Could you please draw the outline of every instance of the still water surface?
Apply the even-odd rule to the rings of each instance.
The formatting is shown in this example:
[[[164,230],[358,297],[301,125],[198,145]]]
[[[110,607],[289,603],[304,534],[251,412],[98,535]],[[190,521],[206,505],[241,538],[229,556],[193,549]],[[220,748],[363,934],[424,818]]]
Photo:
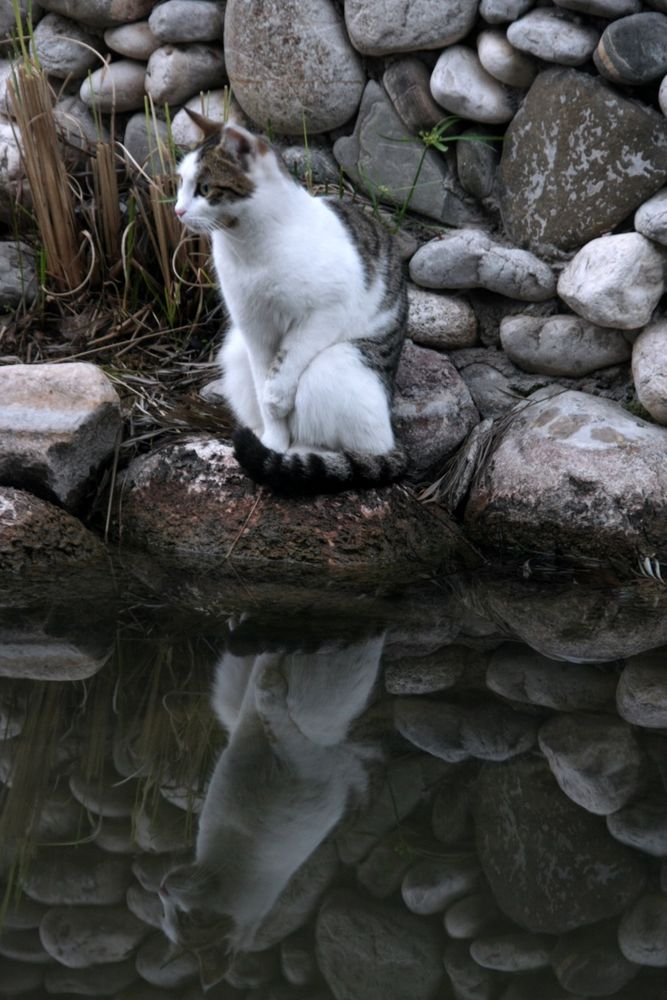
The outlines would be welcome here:
[[[131,1000],[199,997],[259,1000],[529,1000],[606,996],[627,1000],[667,1000],[667,590],[651,580],[620,588],[566,576],[503,578],[491,573],[392,598],[365,594],[332,595],[325,581],[306,598],[249,587],[165,590],[145,585],[80,586],[75,594],[56,581],[27,590],[14,581],[0,587],[0,867],[3,891],[0,943],[0,997],[115,997]]]

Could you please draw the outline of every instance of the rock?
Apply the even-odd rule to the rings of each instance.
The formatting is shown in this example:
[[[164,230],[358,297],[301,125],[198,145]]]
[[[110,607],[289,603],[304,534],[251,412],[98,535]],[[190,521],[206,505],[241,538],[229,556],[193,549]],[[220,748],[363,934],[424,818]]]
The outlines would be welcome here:
[[[94,843],[103,850],[112,854],[133,855],[137,853],[138,848],[133,835],[132,825],[128,818],[111,818],[107,817],[104,822],[95,826]]]
[[[452,644],[426,656],[403,657],[387,666],[385,673],[385,688],[390,693],[399,695],[420,694],[428,694],[447,689],[476,669],[484,669],[484,659],[475,651],[462,645]]]
[[[588,14],[594,16],[612,19],[635,13],[641,9],[641,0],[554,0],[559,7]]]
[[[170,154],[169,150],[170,144],[169,125],[159,119],[148,117],[142,112],[137,112],[128,119],[124,132],[123,143],[130,156],[151,176],[162,175],[169,172]]]
[[[182,810],[161,799],[154,803],[150,803],[134,817],[134,833],[138,846],[145,851],[155,853],[170,853],[185,850],[192,846],[192,836],[187,817]]]
[[[42,987],[44,974],[43,969],[38,966],[32,965],[6,958],[0,958],[0,979],[6,996],[12,997],[29,993],[33,990],[37,991]]]
[[[555,294],[556,280],[551,268],[531,253],[497,243],[480,229],[464,229],[430,241],[419,249],[410,262],[410,276],[417,284],[430,288],[483,288],[526,301],[544,301]]]
[[[49,13],[39,21],[34,30],[33,41],[33,50],[42,68],[51,76],[61,79],[69,77],[76,79],[83,77],[101,61],[99,36],[88,31],[75,20],[53,13]]]
[[[163,934],[152,934],[144,942],[139,949],[136,960],[138,973],[146,982],[164,989],[176,990],[192,982],[199,973],[199,965],[196,958],[192,952],[182,951],[179,955],[171,956],[171,944]]]
[[[591,665],[562,662],[556,662],[523,645],[511,643],[505,643],[492,653],[486,676],[488,687],[502,697],[515,701],[525,702],[562,711],[608,709],[613,706],[617,675],[599,669]]]
[[[459,1000],[490,1000],[497,995],[498,979],[491,971],[481,968],[470,955],[468,944],[461,941],[450,942],[446,947],[443,958],[444,966],[453,988],[453,995]]]
[[[1,241],[0,246],[0,312],[11,311],[23,301],[27,303],[33,303],[37,294],[37,277],[33,254],[27,245],[19,241]]]
[[[599,238],[587,243],[576,255],[561,273],[558,283],[558,294],[573,310],[591,322],[604,327],[618,327],[622,329],[637,329],[648,323],[665,287],[664,274],[665,258],[662,251],[639,233],[624,233]]]
[[[522,758],[500,766],[484,765],[475,788],[475,815],[479,858],[498,905],[505,914],[521,926],[535,933],[556,934],[611,917],[624,911],[641,890],[645,877],[643,866],[637,854],[612,839],[601,820],[575,805],[560,791],[546,763],[539,759]]]
[[[415,57],[405,57],[389,64],[383,75],[382,82],[395,110],[408,130],[414,134],[431,129],[442,120],[442,110],[433,99],[430,90],[430,73],[424,62]]]
[[[503,933],[489,934],[475,939],[470,946],[471,957],[483,968],[510,973],[523,972],[547,967],[554,944],[553,939],[547,936],[518,931],[511,931]]]
[[[473,856],[454,860],[450,859],[428,858],[418,861],[409,868],[402,881],[401,892],[404,903],[411,912],[424,916],[435,914],[444,911],[452,902],[478,888],[481,876],[480,868]]]
[[[456,940],[464,940],[476,937],[490,925],[500,920],[500,914],[490,893],[481,892],[465,896],[452,903],[447,909],[444,916],[444,927],[448,936]]]
[[[634,226],[635,230],[650,239],[667,246],[667,188],[663,188],[656,194],[641,205],[634,214]]]
[[[145,98],[145,82],[146,68],[145,64],[137,61],[122,59],[108,64],[92,73],[83,81],[79,92],[81,100],[88,106],[103,112],[123,112],[143,109]]]
[[[504,31],[500,30],[484,30],[477,36],[477,51],[480,62],[483,68],[496,79],[508,86],[521,89],[530,87],[537,73],[538,68],[534,60],[510,44]]]
[[[450,45],[466,36],[475,22],[477,7],[475,0],[446,0],[440,8],[435,8],[431,5],[415,5],[406,0],[391,0],[381,5],[370,4],[365,0],[347,0],[345,7],[345,20],[348,33],[356,50],[364,54],[378,56],[427,49],[438,49]]]
[[[500,331],[501,345],[511,360],[524,370],[548,375],[576,377],[629,359],[632,349],[621,330],[603,329],[585,321],[576,316],[566,315],[543,317],[517,315],[505,317],[501,322]]]
[[[11,224],[19,192],[19,188],[23,188],[24,176],[20,147],[20,131],[15,125],[8,122],[0,121],[0,220]]]
[[[106,552],[100,541],[74,517],[57,507],[26,492],[0,486],[0,570],[5,573],[24,574],[33,571],[62,571],[64,567],[91,566],[106,561]],[[47,659],[49,672],[53,667],[68,678],[90,676],[99,669],[104,661],[96,661],[81,651],[74,650],[66,643],[52,641],[47,657],[43,644],[34,645],[33,655],[30,650],[31,642],[29,638],[12,636],[0,654],[0,676],[17,676],[30,677],[43,676],[42,667]]]
[[[633,416],[614,403],[579,392],[544,390],[532,395],[527,403],[519,404],[474,485],[465,512],[465,521],[474,539],[491,543],[502,535],[503,545],[533,548],[537,531],[543,552],[555,546],[558,551],[629,559],[636,565],[637,553],[658,551],[666,546],[665,509],[667,502],[667,471],[664,466],[665,430]],[[646,497],[652,497],[647,509]]]
[[[109,49],[131,60],[146,61],[155,50],[160,47],[161,43],[152,32],[148,21],[142,21],[106,29],[104,33],[104,42]]]
[[[76,907],[54,907],[45,914],[40,926],[40,935],[44,947],[51,957],[68,968],[83,969],[90,965],[120,962],[129,957],[146,934],[147,928],[123,907],[80,906]]]
[[[90,155],[98,142],[110,143],[110,136],[99,115],[95,117],[88,106],[76,94],[62,98],[54,105],[53,116],[56,123],[57,132],[63,143],[63,155],[68,165],[72,164],[75,169],[80,167],[86,155]]]
[[[91,475],[112,453],[120,428],[120,402],[114,388],[100,369],[89,363],[8,365],[0,369],[0,482],[14,487],[31,489],[54,498],[68,508],[77,508],[89,484]]]
[[[628,85],[643,85],[664,76],[667,71],[667,18],[663,13],[645,12],[632,14],[614,21],[605,28],[594,54],[594,61],[599,73],[613,82]]]
[[[41,7],[93,27],[101,28],[138,20],[147,17],[154,4],[154,0],[87,0],[82,7],[81,0],[41,0]]]
[[[60,996],[90,996],[95,997],[116,995],[137,980],[134,961],[130,960],[105,964],[97,964],[91,967],[70,969],[54,965],[45,971],[44,985],[49,996],[54,993]]]
[[[185,43],[199,41],[213,41],[222,39],[224,23],[224,5],[212,0],[168,0],[155,6],[149,17],[148,23],[153,35],[162,43]]]
[[[462,131],[456,147],[457,172],[461,185],[465,191],[476,199],[483,200],[492,195],[495,189],[499,157],[499,152],[492,142],[497,136],[485,125]]]
[[[394,721],[397,729],[405,738],[421,749],[451,763],[457,763],[472,757],[487,760],[506,760],[531,748],[535,743],[536,724],[531,717],[496,703],[491,703],[467,707],[438,701],[405,698],[395,700]]]
[[[217,566],[233,552],[233,567],[243,567],[246,574],[255,567],[260,569],[264,580],[274,569],[283,581],[289,565],[297,565],[300,580],[311,571],[386,582],[413,573],[415,557],[430,565],[444,557],[443,544],[452,556],[451,539],[445,540],[445,531],[434,536],[433,518],[400,487],[294,500],[271,497],[270,504],[258,503],[256,489],[237,467],[230,447],[214,439],[201,437],[174,444],[131,463],[122,488],[122,537],[124,545],[134,545],[182,564],[195,563],[201,568],[203,563]]]
[[[38,930],[34,929],[24,930],[3,930],[0,934],[0,956],[18,961],[22,961],[29,964],[44,965],[50,964],[50,957],[43,948]]]
[[[16,33],[17,15],[24,31],[28,24],[28,18],[35,25],[43,13],[41,6],[28,0],[17,0],[16,4],[3,5],[0,11],[0,40],[11,40]]]
[[[224,35],[227,70],[231,87],[245,113],[263,128],[268,121],[278,133],[303,135],[305,128],[309,134],[333,130],[346,123],[356,111],[363,92],[365,77],[360,58],[351,46],[340,15],[329,0],[227,0]]]
[[[178,865],[192,861],[190,857],[175,853],[171,855],[163,854],[139,854],[132,863],[132,871],[142,888],[151,893],[157,893],[166,874]]]
[[[319,975],[312,947],[310,936],[302,932],[297,932],[281,942],[280,951],[281,969],[283,976],[290,985],[297,987],[309,986],[317,982]]]
[[[562,936],[559,940],[551,957],[552,966],[560,984],[572,993],[584,996],[614,996],[637,975],[638,968],[624,957],[619,948],[616,937],[616,922],[605,922],[590,927],[580,928]]]
[[[138,919],[148,926],[161,930],[164,916],[164,909],[158,893],[150,893],[139,885],[135,884],[127,888],[126,900],[129,911]]]
[[[131,880],[129,865],[125,859],[110,857],[101,852],[88,848],[78,848],[66,854],[63,850],[42,851],[33,858],[27,868],[22,880],[23,890],[33,899],[41,903],[51,905],[112,905],[124,901],[126,892]]]
[[[47,908],[22,894],[10,904],[3,921],[3,928],[13,930],[37,929]],[[4,980],[0,980],[4,985]]]
[[[646,966],[661,968],[667,966],[667,895],[656,893],[642,895],[634,905],[622,918],[618,930],[618,942],[623,955],[631,962]]]
[[[553,69],[540,73],[508,129],[503,145],[500,170],[500,207],[507,233],[516,243],[538,250],[553,247],[569,251],[614,228],[665,183],[667,172],[667,121],[651,108],[621,96],[600,79],[571,69]]]
[[[280,154],[289,171],[298,178],[301,183],[308,187],[319,184],[329,187],[338,186],[340,178],[340,169],[330,149],[325,145],[316,145],[318,137],[312,137],[307,146],[292,144],[280,148]]]
[[[559,785],[568,797],[590,812],[600,815],[608,815],[625,805],[641,788],[644,758],[633,732],[624,722],[612,716],[602,716],[589,713],[562,713],[545,722],[539,732],[539,745]]]
[[[230,116],[243,125],[243,115],[236,103],[230,95],[228,88],[224,88],[197,95],[186,102],[184,107],[196,111],[213,121],[223,123]],[[202,131],[189,117],[186,110],[182,109],[175,114],[172,123],[172,137],[175,144],[179,146],[194,146],[201,142],[204,137]]]
[[[584,24],[575,16],[560,10],[548,9],[533,9],[507,28],[507,40],[515,48],[547,62],[552,62],[567,66],[576,66],[586,62],[593,54],[599,39],[599,32],[594,28]]]
[[[381,86],[371,79],[365,87],[353,135],[336,139],[333,149],[337,161],[356,183],[367,189],[373,197],[401,208],[408,203],[410,210],[451,225],[461,225],[479,218],[479,212],[459,186],[453,163],[453,154],[444,157],[433,149],[426,149],[407,130]],[[391,156],[387,155],[388,143],[391,149]],[[408,194],[414,188],[408,202]]]
[[[408,476],[419,480],[451,454],[478,421],[479,416],[467,388],[449,360],[438,353],[405,341],[396,376],[393,406],[393,424],[397,439],[406,450],[409,457]]]
[[[386,835],[374,846],[366,857],[357,865],[356,872],[357,881],[376,899],[386,899],[399,890],[404,877],[413,863],[410,851],[404,850],[407,842],[413,848],[413,838],[418,844],[420,838],[416,832],[402,824],[399,828]]]
[[[659,101],[660,110],[662,111],[663,115],[667,114],[666,110],[667,106],[667,82],[666,84],[667,76],[662,82],[660,86],[658,95]]]
[[[73,795],[84,807],[98,816],[116,818],[132,815],[136,794],[136,783],[120,777],[110,766],[106,765],[103,771],[90,778],[80,771],[73,772],[69,779],[69,785]]]
[[[436,928],[413,915],[389,905],[370,902],[351,891],[342,889],[328,894],[319,912],[316,925],[316,944],[318,963],[324,979],[337,1000],[357,1000],[361,995],[366,1000],[403,1000],[408,996],[413,1000],[431,1000],[442,987],[441,938]]]
[[[220,87],[224,81],[225,67],[223,52],[221,48],[217,46],[193,43],[179,46],[164,45],[154,51],[149,58],[146,69],[145,82],[145,91],[159,107],[163,104],[181,104],[202,91]]]
[[[667,425],[667,374],[663,365],[664,352],[667,345],[667,322],[660,320],[646,327],[640,334],[632,347],[632,374],[638,400],[658,424]]]
[[[522,15],[533,6],[534,0],[481,0],[479,12],[482,17],[487,23],[494,24],[499,24],[517,20]]]
[[[408,287],[409,310],[408,315],[407,336],[418,345],[439,350],[452,350],[462,347],[471,346],[477,342],[477,322],[474,312],[468,303],[461,298],[429,292],[411,284]]]
[[[432,802],[431,825],[433,834],[439,842],[447,847],[453,847],[470,842],[473,836],[472,803],[472,784],[479,768],[476,763],[456,766],[452,775],[445,778],[436,792]]]
[[[484,69],[476,52],[467,46],[454,45],[442,51],[431,76],[431,92],[438,104],[454,114],[473,121],[488,123],[507,123],[514,115],[518,101],[516,93],[506,87]]]
[[[607,826],[611,834],[622,843],[656,857],[667,857],[667,804],[662,793],[640,798],[607,817]]]
[[[618,682],[616,694],[616,702],[619,714],[627,721],[635,725],[651,728],[667,728],[667,673],[665,669],[665,656],[666,650],[662,648],[633,657],[628,660]]]

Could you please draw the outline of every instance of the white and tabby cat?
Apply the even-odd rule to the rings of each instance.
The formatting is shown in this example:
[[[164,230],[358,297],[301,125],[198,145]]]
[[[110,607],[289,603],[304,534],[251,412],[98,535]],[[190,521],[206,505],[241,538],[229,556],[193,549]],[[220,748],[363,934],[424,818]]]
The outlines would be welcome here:
[[[231,736],[213,772],[200,816],[194,863],[179,866],[167,874],[160,889],[165,915],[162,928],[173,943],[198,955],[203,984],[210,985],[222,979],[235,953],[268,947],[262,929],[276,905],[288,906],[280,897],[294,875],[338,825],[352,805],[364,802],[368,789],[370,763],[380,760],[376,746],[350,738],[350,727],[367,707],[376,683],[384,636],[351,643],[322,645],[315,653],[288,652],[239,657],[226,652],[217,667],[212,707]],[[277,926],[285,934],[290,932],[288,914],[282,911]]]
[[[393,381],[405,333],[407,304],[402,265],[389,234],[363,211],[338,199],[314,198],[290,176],[279,156],[265,140],[234,124],[221,127],[191,112],[206,137],[202,144],[183,158],[178,169],[180,183],[175,212],[192,231],[210,233],[216,274],[232,322],[220,352],[223,391],[242,428],[234,435],[237,459],[250,477],[283,493],[327,492],[394,481],[405,470],[405,452],[395,444],[391,420]]]

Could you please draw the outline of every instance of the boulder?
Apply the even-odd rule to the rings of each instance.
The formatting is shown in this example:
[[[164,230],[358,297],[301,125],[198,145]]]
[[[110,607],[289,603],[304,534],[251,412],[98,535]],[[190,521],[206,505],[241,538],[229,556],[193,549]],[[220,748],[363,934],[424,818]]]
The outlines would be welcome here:
[[[572,69],[551,69],[539,74],[508,130],[503,145],[500,170],[500,206],[506,230],[513,240],[532,249],[572,250],[616,226],[665,183],[667,176],[667,123],[664,117],[649,107],[620,95],[601,79]]]
[[[76,509],[83,499],[92,475],[112,453],[121,428],[120,403],[117,393],[101,369],[92,364],[75,362],[65,364],[11,365],[0,368],[0,484],[26,489],[56,500],[67,508]]]
[[[127,911],[126,907],[79,906],[75,907],[55,907],[47,911],[40,924],[40,934],[43,945],[49,955],[62,965],[75,969],[84,969],[90,965],[121,962],[130,956],[147,933],[148,928]]]
[[[551,956],[551,962],[558,980],[564,988],[579,996],[614,996],[637,975],[638,967],[621,953],[617,941],[615,921],[604,921],[596,925],[571,931],[560,938]]]
[[[648,11],[613,20],[604,30],[594,55],[595,65],[602,75],[615,83],[626,85],[643,85],[662,78],[667,72],[667,17],[662,13]]]
[[[132,462],[117,495],[116,531],[124,546],[145,549],[170,561],[211,566],[221,573],[259,569],[263,579],[277,575],[284,580],[291,569],[300,576],[326,571],[341,579],[364,579],[387,583],[414,575],[414,559],[433,566],[452,553],[452,541],[445,524],[398,485],[383,489],[308,498],[277,498],[259,489],[241,472],[229,446],[211,438],[201,437],[174,443]]]
[[[511,360],[525,371],[557,376],[577,377],[599,369],[628,360],[633,349],[622,331],[598,327],[576,316],[560,315],[546,317],[519,315],[504,317],[499,328],[502,347]]]
[[[34,30],[33,41],[34,52],[42,68],[51,76],[61,79],[70,77],[76,79],[83,77],[101,62],[100,50],[101,48],[99,35],[88,31],[76,21],[50,12],[38,22]]]
[[[486,676],[487,686],[495,693],[512,701],[526,702],[560,711],[609,709],[613,706],[617,675],[592,665],[563,662],[557,662],[522,644],[514,643],[504,643],[492,653]]]
[[[232,89],[244,112],[263,128],[270,122],[272,129],[280,133],[303,135],[305,129],[310,134],[337,129],[353,116],[361,99],[365,78],[360,58],[351,45],[341,18],[331,0],[227,0],[224,34],[227,72]]]
[[[368,2],[368,0],[347,0],[345,7],[345,23],[353,45],[361,53],[375,56],[427,49],[439,49],[450,45],[467,35],[475,21],[477,13],[477,0],[446,0],[436,6],[429,4],[415,4],[407,0],[385,0],[381,3]]]
[[[555,551],[631,560],[633,564],[639,554],[667,551],[667,472],[664,461],[667,431],[634,416],[611,401],[576,391],[540,390],[514,408],[474,484],[465,512],[465,523],[475,539],[482,542],[533,549],[538,538],[541,552]]]

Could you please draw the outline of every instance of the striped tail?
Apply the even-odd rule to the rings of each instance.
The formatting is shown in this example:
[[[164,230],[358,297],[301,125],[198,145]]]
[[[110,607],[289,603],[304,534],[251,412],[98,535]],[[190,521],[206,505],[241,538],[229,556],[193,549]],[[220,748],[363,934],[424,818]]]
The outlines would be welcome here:
[[[336,451],[300,453],[296,452],[280,453],[265,447],[250,428],[245,427],[236,431],[233,439],[237,461],[247,474],[258,483],[267,486],[279,495],[310,495],[381,486],[391,483],[401,477],[405,470],[407,462],[405,452],[397,447],[389,452],[377,455],[357,452]]]

